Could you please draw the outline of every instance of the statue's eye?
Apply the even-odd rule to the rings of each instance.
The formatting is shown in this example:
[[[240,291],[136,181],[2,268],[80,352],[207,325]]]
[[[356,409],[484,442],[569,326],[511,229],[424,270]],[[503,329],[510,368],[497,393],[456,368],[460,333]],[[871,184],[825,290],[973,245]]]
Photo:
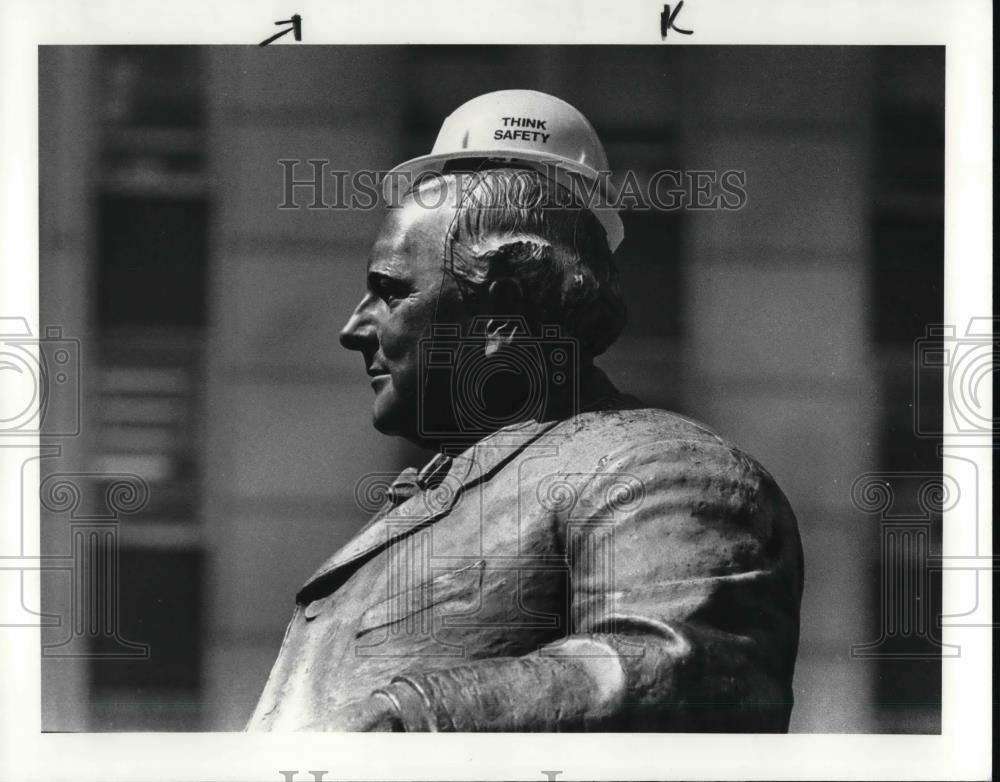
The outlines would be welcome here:
[[[391,304],[406,297],[409,293],[408,286],[401,281],[378,274],[371,274],[369,280],[369,287],[374,294],[387,303]]]
[[[386,302],[391,302],[406,297],[402,290],[401,286],[389,284],[382,286],[380,295]]]

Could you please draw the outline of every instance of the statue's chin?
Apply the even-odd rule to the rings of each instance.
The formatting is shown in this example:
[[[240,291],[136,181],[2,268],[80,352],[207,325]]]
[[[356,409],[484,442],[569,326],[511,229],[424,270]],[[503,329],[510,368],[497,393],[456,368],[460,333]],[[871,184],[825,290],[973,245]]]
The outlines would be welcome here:
[[[381,399],[377,398],[374,405],[372,417],[372,422],[375,429],[382,434],[412,438],[416,428],[415,416],[410,408],[398,403],[399,399]],[[397,404],[390,404],[390,402],[397,402]]]
[[[379,432],[386,435],[396,435],[400,434],[398,423],[394,422],[391,416],[383,415],[377,409],[372,416],[372,423],[375,429]]]

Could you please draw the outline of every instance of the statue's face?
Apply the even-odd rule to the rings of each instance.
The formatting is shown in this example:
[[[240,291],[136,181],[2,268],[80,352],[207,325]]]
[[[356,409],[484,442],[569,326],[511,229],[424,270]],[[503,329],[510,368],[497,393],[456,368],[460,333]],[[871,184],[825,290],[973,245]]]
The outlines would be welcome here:
[[[408,199],[400,208],[390,210],[377,235],[367,267],[366,292],[342,330],[340,340],[344,347],[361,352],[375,393],[373,419],[375,427],[381,432],[419,440],[417,404],[421,376],[419,356],[421,340],[429,335],[432,323],[463,322],[465,313],[456,283],[451,276],[443,272],[443,255],[447,230],[455,212],[449,202],[433,208]]]

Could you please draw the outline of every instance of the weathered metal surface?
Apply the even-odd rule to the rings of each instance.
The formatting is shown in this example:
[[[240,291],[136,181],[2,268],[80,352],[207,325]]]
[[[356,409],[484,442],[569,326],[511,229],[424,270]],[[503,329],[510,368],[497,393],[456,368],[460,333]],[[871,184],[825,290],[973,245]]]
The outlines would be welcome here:
[[[453,460],[440,483],[384,508],[350,543],[331,557],[301,589],[279,656],[247,729],[363,729],[565,731],[570,730],[785,731],[790,716],[802,585],[802,555],[794,513],[772,478],[758,463],[701,425],[666,411],[636,407],[600,377],[603,399],[594,410],[562,421],[530,422],[498,431]],[[412,470],[402,482],[413,487]]]

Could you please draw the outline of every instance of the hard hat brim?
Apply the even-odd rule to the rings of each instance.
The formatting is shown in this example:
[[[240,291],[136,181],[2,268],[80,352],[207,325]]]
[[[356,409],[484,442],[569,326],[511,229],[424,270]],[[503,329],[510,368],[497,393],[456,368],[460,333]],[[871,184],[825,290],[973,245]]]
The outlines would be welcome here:
[[[561,171],[599,182],[599,194],[605,202],[614,202],[616,195],[615,188],[606,177],[602,181],[597,171],[588,166],[533,150],[468,150],[419,156],[396,166],[389,171],[382,183],[383,195],[389,204],[398,204],[400,194],[390,192],[401,174],[406,174],[412,184],[421,175],[431,173],[442,173],[447,162],[464,159],[484,159],[528,165],[532,168],[547,173],[555,170],[557,174]],[[624,227],[617,210],[611,207],[591,206],[590,209],[605,229],[610,249],[613,253],[624,239]]]

